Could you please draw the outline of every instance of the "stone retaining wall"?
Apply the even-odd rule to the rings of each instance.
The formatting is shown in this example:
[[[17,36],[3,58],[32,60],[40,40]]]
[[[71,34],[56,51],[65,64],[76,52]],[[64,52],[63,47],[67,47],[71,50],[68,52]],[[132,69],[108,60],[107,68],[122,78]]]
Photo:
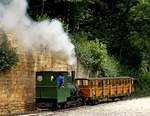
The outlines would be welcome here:
[[[15,67],[14,67],[10,70],[5,72],[1,72],[0,75],[0,114],[6,114],[11,113],[22,112],[28,110],[34,110],[35,108],[35,76],[37,71],[51,71],[49,70],[58,71],[60,70],[65,71],[70,71],[75,70],[75,67],[72,67],[68,65],[65,59],[58,59],[57,57],[53,56],[49,53],[45,51],[41,50],[37,51],[33,50],[32,52],[27,51],[23,48],[18,45],[15,39],[15,34],[9,33],[7,35],[10,46],[17,48],[17,52],[19,60],[19,61]],[[1,32],[0,35],[2,34]]]

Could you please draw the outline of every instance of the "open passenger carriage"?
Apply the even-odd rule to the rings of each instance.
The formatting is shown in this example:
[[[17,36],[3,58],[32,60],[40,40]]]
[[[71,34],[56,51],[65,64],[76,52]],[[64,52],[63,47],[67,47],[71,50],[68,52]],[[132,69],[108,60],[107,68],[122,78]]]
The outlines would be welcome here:
[[[76,86],[80,87],[79,88],[79,95],[85,98],[86,98],[86,102],[97,101],[97,102],[106,99],[110,99],[114,100],[116,98],[122,98],[126,96],[130,96],[133,91],[134,93],[134,87],[133,85],[134,79],[129,77],[103,77],[101,78],[81,78],[75,79]]]

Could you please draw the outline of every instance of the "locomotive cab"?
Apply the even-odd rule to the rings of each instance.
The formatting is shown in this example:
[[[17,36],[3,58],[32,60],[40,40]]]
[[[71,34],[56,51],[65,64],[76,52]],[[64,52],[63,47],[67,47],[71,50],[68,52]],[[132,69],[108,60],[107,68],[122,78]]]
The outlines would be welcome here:
[[[73,80],[71,76],[69,76],[68,72],[61,72],[48,71],[44,71],[42,72],[37,72],[36,75],[36,103],[38,107],[42,107],[57,108],[59,104],[60,105],[63,105],[69,101],[70,101],[74,98],[71,98],[76,96],[76,88],[73,83]],[[57,81],[57,75],[60,73],[64,76],[64,82],[62,87],[59,87]]]

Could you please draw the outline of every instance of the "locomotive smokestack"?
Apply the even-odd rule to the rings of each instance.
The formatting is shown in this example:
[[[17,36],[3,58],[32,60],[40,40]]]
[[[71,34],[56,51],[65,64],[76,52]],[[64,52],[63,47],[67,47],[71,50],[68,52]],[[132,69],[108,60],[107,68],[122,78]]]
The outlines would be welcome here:
[[[68,59],[68,63],[71,65],[76,63],[76,59],[75,55],[74,46],[71,42],[67,34],[67,33],[64,32],[63,27],[60,21],[56,20],[51,20],[53,21],[47,20],[49,19],[39,22],[33,21],[27,14],[27,1],[25,0],[0,0],[0,28],[4,30],[6,32],[13,32],[16,34],[18,42],[23,46],[26,48],[30,50],[33,48],[40,48],[40,46],[42,46],[46,47],[49,52],[58,53],[63,57],[65,57]]]

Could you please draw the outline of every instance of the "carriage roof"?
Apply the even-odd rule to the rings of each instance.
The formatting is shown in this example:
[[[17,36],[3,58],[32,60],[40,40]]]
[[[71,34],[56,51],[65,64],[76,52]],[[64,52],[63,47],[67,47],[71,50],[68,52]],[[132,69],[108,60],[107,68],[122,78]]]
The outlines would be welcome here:
[[[96,78],[90,77],[92,78],[75,78],[75,80],[106,80],[110,79],[108,80],[117,79],[130,79],[134,80],[134,78],[130,77],[102,77]]]

